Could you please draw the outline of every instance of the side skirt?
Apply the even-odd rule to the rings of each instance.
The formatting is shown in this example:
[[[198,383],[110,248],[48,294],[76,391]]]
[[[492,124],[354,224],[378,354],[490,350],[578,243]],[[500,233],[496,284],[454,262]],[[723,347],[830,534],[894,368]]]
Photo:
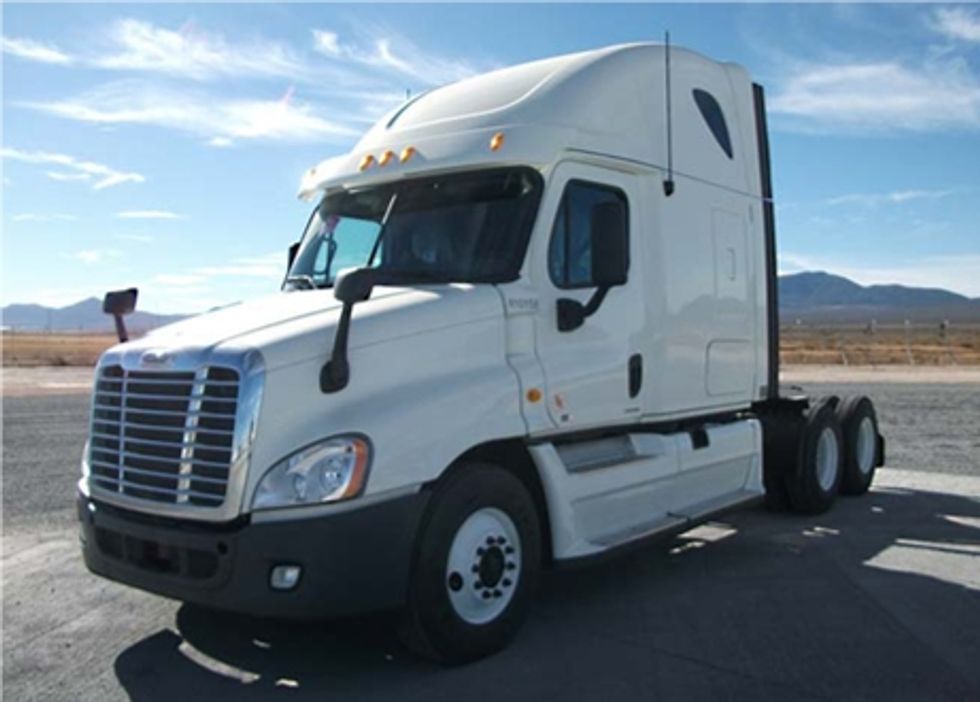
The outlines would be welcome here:
[[[725,514],[752,506],[761,505],[764,500],[763,496],[754,494],[693,518],[670,515],[676,519],[666,520],[661,526],[640,533],[603,551],[597,553],[554,561],[554,570],[574,570],[590,567],[669,540],[706,523],[710,522]]]

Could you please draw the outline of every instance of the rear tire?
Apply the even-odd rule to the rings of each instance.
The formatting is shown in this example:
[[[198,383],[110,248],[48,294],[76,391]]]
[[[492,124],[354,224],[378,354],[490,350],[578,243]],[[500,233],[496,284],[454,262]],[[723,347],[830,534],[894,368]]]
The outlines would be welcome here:
[[[808,410],[800,438],[796,466],[786,475],[786,486],[792,508],[796,512],[808,514],[820,514],[829,509],[838,493],[843,473],[843,437],[831,397],[814,405]]]
[[[409,587],[407,606],[403,614],[399,633],[407,647],[421,655],[443,663],[458,664],[482,658],[502,649],[514,638],[524,620],[536,585],[541,564],[541,529],[534,501],[520,479],[500,467],[483,463],[465,463],[436,486],[418,536]]]
[[[865,396],[851,396],[844,399],[839,405],[836,412],[843,433],[843,475],[840,490],[843,495],[861,495],[867,492],[873,480],[875,471],[879,462],[878,435],[878,423],[872,401]]]

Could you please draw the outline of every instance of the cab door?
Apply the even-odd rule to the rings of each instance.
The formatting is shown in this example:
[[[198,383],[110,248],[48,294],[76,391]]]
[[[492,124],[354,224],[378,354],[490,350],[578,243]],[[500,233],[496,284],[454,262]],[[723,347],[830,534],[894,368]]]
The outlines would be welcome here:
[[[639,196],[640,176],[577,162],[562,162],[553,173],[535,233],[533,273],[540,300],[536,325],[537,352],[544,374],[549,415],[557,429],[570,431],[637,421],[642,413],[644,302],[642,292],[642,213]],[[594,239],[593,228],[605,226],[607,236],[615,236],[618,215],[624,229],[626,264],[624,279],[604,289],[597,283],[611,250],[606,239]]]

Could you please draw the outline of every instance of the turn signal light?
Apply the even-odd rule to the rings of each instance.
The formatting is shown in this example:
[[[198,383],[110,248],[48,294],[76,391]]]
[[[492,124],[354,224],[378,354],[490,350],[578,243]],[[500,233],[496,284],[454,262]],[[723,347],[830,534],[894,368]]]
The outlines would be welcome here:
[[[366,154],[362,159],[359,165],[359,170],[364,171],[371,166],[374,162],[374,157],[370,154]]]
[[[389,149],[384,151],[380,157],[378,162],[381,167],[385,166],[389,164],[394,159],[395,155],[392,150]]]
[[[503,144],[504,138],[504,134],[501,132],[496,132],[491,138],[489,145],[491,151],[496,151],[500,149]]]
[[[407,146],[401,151],[400,160],[403,164],[413,157],[417,150],[412,146]]]

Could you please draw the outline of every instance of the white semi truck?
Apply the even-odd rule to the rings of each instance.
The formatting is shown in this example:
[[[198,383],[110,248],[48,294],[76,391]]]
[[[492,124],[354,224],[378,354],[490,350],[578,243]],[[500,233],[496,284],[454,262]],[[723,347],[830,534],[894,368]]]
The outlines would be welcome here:
[[[827,510],[837,495],[865,493],[885,453],[873,406],[865,397],[815,399],[779,393],[775,243],[763,90],[740,67],[658,44],[635,44],[552,58],[492,72],[421,94],[381,119],[348,154],[322,162],[303,175],[300,196],[317,203],[289,261],[281,291],[176,323],[127,342],[121,317],[135,305],[135,290],[107,294],[105,310],[116,315],[122,341],[99,360],[78,500],[85,562],[98,575],[183,601],[259,615],[312,618],[400,607],[404,639],[418,651],[449,663],[475,659],[505,646],[524,619],[540,569],[608,555],[653,537],[679,533],[727,509],[761,499],[808,514]]]

